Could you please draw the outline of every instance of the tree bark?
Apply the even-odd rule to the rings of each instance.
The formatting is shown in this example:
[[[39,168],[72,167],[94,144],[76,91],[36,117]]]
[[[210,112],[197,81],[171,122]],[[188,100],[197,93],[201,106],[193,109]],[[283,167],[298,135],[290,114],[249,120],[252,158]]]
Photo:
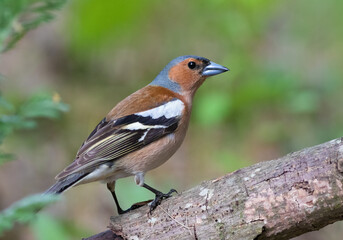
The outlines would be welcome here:
[[[323,144],[292,153],[276,160],[262,162],[236,171],[210,181],[206,181],[197,186],[178,195],[163,201],[150,216],[148,205],[123,215],[112,217],[109,228],[117,237],[134,240],[143,239],[247,239],[255,240],[270,239],[288,239],[310,231],[314,231],[343,218],[343,137]],[[101,239],[92,237],[87,240]]]

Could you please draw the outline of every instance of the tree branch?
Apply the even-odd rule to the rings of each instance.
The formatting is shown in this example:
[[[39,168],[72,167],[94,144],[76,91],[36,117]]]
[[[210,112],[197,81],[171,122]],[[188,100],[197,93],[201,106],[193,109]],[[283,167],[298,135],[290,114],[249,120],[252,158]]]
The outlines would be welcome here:
[[[153,212],[152,216],[148,215],[148,207],[146,206],[126,214],[119,216],[112,217],[107,234],[115,234],[125,239],[250,239],[254,240],[271,239],[288,239],[302,234],[306,232],[317,230],[331,223],[343,219],[343,137],[329,142],[293,153],[279,159],[260,163],[236,171],[211,181],[206,181],[195,187],[165,201]],[[106,238],[96,238],[97,235],[87,239],[92,240]]]

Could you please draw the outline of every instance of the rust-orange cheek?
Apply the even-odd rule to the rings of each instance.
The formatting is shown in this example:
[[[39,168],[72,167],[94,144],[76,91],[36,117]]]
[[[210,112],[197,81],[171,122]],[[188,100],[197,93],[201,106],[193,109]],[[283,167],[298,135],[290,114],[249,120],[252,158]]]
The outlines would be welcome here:
[[[178,83],[184,91],[186,91],[191,90],[198,80],[200,79],[199,76],[196,71],[193,71],[183,66],[182,62],[181,62],[170,69],[168,78],[173,81]]]

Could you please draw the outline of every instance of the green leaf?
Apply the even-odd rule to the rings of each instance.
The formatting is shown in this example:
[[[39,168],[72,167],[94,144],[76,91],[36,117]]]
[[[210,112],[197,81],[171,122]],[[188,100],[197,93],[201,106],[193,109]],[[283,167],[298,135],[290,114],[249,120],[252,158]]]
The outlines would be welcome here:
[[[6,230],[11,229],[16,222],[21,223],[26,223],[32,220],[36,215],[36,213],[46,206],[58,200],[59,196],[54,195],[50,195],[36,194],[37,195],[32,195],[24,198],[13,204],[9,207],[1,212],[0,213],[0,236]]]
[[[25,118],[35,118],[42,117],[51,118],[55,118],[59,117],[61,112],[65,112],[69,109],[68,105],[61,102],[60,101],[58,95],[56,97],[56,95],[52,97],[50,95],[46,94],[39,94],[34,96],[21,106],[19,110],[19,115]]]
[[[7,128],[11,131],[15,129],[28,129],[32,128],[36,126],[35,122],[30,120],[25,119],[21,116],[15,115],[2,115],[0,118],[0,129],[5,132],[7,131],[3,128]]]
[[[53,11],[59,9],[67,0],[15,0],[17,1],[9,0],[1,0],[0,3],[0,52],[3,52],[13,47],[16,42],[20,39],[30,30],[35,28],[41,24],[50,20],[53,18]]]
[[[32,120],[28,120],[23,118],[23,117],[15,115],[3,115],[1,116],[0,117],[0,144],[1,144],[4,138],[8,135],[12,133],[13,133],[14,130],[23,129],[31,129],[35,127],[36,127],[36,122]]]
[[[65,112],[69,109],[68,105],[61,102],[58,94],[56,93],[52,95],[44,93],[40,93],[35,95],[19,107],[18,114],[16,115],[13,114],[11,115],[0,114],[0,144],[2,143],[5,137],[12,133],[16,130],[23,129],[31,129],[36,127],[37,125],[35,118],[43,117],[48,118],[56,118],[60,116],[61,112]],[[0,156],[0,164],[10,160],[7,158],[11,155],[7,154]],[[0,97],[0,107],[2,103],[10,108],[14,108],[14,107],[5,100]],[[15,108],[11,111],[15,113]]]

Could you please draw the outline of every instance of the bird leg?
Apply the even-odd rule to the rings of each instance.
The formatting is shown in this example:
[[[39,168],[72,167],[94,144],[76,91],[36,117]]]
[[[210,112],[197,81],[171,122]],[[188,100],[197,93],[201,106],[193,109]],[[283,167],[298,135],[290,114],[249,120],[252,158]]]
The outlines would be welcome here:
[[[107,183],[107,187],[108,189],[111,193],[117,208],[117,211],[119,215],[123,214],[127,212],[127,210],[124,211],[120,206],[117,198],[115,192],[115,181]]]
[[[117,208],[117,211],[119,215],[126,213],[130,211],[141,207],[147,204],[153,200],[151,200],[145,201],[136,203],[134,204],[129,208],[123,211],[119,204],[119,202],[115,193],[115,181],[113,182],[107,183],[107,187],[108,189],[111,193]]]
[[[143,187],[149,190],[155,194],[155,198],[150,204],[150,215],[154,209],[159,205],[161,204],[162,200],[163,200],[172,196],[172,193],[176,193],[178,192],[174,189],[172,189],[167,193],[166,194],[159,191],[155,189],[144,183],[142,186]]]

